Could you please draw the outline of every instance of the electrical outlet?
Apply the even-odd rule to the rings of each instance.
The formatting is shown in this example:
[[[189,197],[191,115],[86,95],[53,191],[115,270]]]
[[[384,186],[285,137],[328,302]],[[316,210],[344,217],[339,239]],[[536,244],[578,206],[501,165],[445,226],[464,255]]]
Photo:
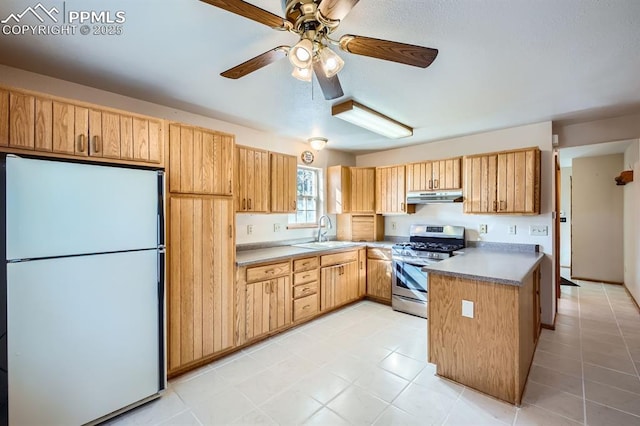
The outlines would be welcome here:
[[[529,235],[534,236],[547,236],[548,234],[548,226],[544,225],[530,225],[529,228]]]
[[[487,224],[480,224],[478,228],[479,233],[481,234],[485,234],[489,231],[488,230]]]
[[[509,225],[508,228],[508,234],[515,235],[516,233],[516,225]]]
[[[247,225],[247,235],[251,235],[253,232],[253,225]]]
[[[462,316],[465,317],[470,318],[474,318],[474,301],[462,300]]]
[[[396,231],[397,229],[397,222],[391,222],[391,229],[392,231]]]
[[[273,229],[274,232],[280,232],[282,228],[281,229],[281,224],[277,223],[275,223]]]

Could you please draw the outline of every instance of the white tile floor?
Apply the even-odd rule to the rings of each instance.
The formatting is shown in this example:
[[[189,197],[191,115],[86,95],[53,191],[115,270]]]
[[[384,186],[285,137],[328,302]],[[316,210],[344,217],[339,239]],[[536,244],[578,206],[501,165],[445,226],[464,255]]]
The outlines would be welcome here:
[[[362,302],[270,339],[231,356],[171,381],[168,390],[162,398],[111,421],[111,425],[147,424],[156,425],[277,424],[355,425],[428,425],[640,425],[640,314],[622,287],[577,281],[582,287],[563,287],[556,331],[543,330],[521,408],[515,407],[435,376],[433,365],[426,363],[426,320],[392,311],[389,307],[369,302]]]

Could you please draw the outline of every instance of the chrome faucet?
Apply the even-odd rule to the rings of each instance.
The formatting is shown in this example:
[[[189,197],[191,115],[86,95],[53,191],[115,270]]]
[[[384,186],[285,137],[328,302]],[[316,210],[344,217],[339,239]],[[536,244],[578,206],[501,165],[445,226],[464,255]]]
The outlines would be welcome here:
[[[322,242],[324,237],[325,242],[327,240],[326,236],[327,232],[327,230],[332,228],[331,218],[327,215],[323,215],[319,218],[318,223],[318,231],[317,240],[318,242]],[[326,219],[327,223],[327,228],[328,229],[323,232],[322,231],[322,223],[323,219]]]

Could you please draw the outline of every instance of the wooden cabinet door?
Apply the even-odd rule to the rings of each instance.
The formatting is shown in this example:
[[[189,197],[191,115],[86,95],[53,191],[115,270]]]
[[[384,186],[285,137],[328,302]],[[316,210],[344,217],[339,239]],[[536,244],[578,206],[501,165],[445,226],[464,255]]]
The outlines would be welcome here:
[[[358,298],[366,296],[367,265],[367,249],[363,248],[358,251],[358,290],[357,294]]]
[[[503,153],[499,153],[497,157],[497,212],[502,213],[537,213],[539,209],[538,185],[539,185],[539,150],[522,150]]]
[[[496,191],[497,177],[497,155],[480,155],[476,156],[466,157],[464,161],[464,192],[465,196],[464,205],[464,213],[488,213],[497,211]]]
[[[271,280],[271,284],[269,289],[270,297],[270,323],[269,331],[272,331],[281,328],[290,324],[292,320],[291,316],[292,302],[290,276],[285,276]]]
[[[375,168],[369,167],[350,167],[351,183],[350,193],[351,197],[351,212],[356,213],[374,213],[376,208],[375,203]]]
[[[59,153],[74,155],[76,154],[84,156],[88,153],[87,141],[88,125],[88,109],[77,106],[77,111],[75,105],[54,101],[52,103],[52,114],[51,151]],[[38,103],[38,109],[42,109],[48,103],[45,99]],[[44,118],[42,114],[38,114],[38,124]],[[37,144],[40,148],[43,142],[38,136]],[[46,134],[49,132],[36,132],[39,134]]]
[[[121,159],[121,128],[120,115],[115,113],[103,111],[101,113],[101,135],[99,139],[93,138],[93,143],[91,146],[91,155],[93,156],[117,159]],[[125,123],[125,132],[128,131]],[[92,134],[92,136],[97,136],[97,134]]]
[[[9,107],[10,103],[9,98],[9,91],[0,89],[0,146],[9,146]]]
[[[171,195],[169,202],[170,216],[168,248],[168,290],[167,294],[168,316],[168,354],[169,372],[174,371],[185,365],[229,348],[233,345],[234,273],[234,247],[233,230],[234,218],[233,203],[230,198],[200,198]]]
[[[341,292],[342,298],[338,300],[338,305],[342,305],[358,299],[360,281],[359,260],[354,262],[350,262],[342,265],[342,269]]]
[[[270,329],[271,295],[272,280],[246,284],[245,302],[246,316],[245,338],[247,342],[252,339],[268,333]]]
[[[170,124],[169,129],[170,167],[169,185],[172,192],[218,195],[232,195],[233,163],[233,137],[192,127],[175,124]]]
[[[376,213],[382,214],[389,213],[403,213],[407,212],[405,181],[405,166],[392,166],[390,167],[380,167],[376,168]]]
[[[367,259],[367,295],[370,296],[387,301],[391,300],[392,268],[392,262],[387,260],[371,259]]]
[[[320,310],[325,311],[337,306],[336,301],[336,290],[339,286],[340,278],[341,265],[335,265],[321,268],[320,289]]]
[[[432,162],[422,162],[409,164],[406,167],[407,191],[426,191],[433,190],[434,183],[433,182]]]
[[[327,213],[332,214],[342,214],[351,212],[353,175],[349,167],[341,166],[332,166],[327,168],[326,188],[327,198]]]
[[[295,156],[271,152],[270,157],[270,171],[271,193],[271,204],[270,211],[274,213],[291,213],[296,211],[297,187],[297,157]]]
[[[267,151],[241,146],[236,146],[235,170],[234,173],[236,181],[236,211],[241,212],[269,212],[270,187],[269,180],[269,156]]]
[[[11,92],[9,98],[9,139],[8,147],[33,150],[35,146],[35,97],[30,95]]]
[[[442,190],[461,189],[461,158],[453,158],[444,160],[434,161],[432,169],[432,181],[434,189]]]

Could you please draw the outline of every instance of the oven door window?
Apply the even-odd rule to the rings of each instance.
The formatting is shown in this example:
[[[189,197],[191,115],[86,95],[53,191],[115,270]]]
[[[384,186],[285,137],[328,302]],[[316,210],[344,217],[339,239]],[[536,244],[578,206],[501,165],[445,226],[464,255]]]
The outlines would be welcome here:
[[[395,274],[395,285],[411,291],[418,291],[423,293],[427,293],[427,274],[421,270],[424,265],[415,265],[408,263],[407,262],[394,262]]]

